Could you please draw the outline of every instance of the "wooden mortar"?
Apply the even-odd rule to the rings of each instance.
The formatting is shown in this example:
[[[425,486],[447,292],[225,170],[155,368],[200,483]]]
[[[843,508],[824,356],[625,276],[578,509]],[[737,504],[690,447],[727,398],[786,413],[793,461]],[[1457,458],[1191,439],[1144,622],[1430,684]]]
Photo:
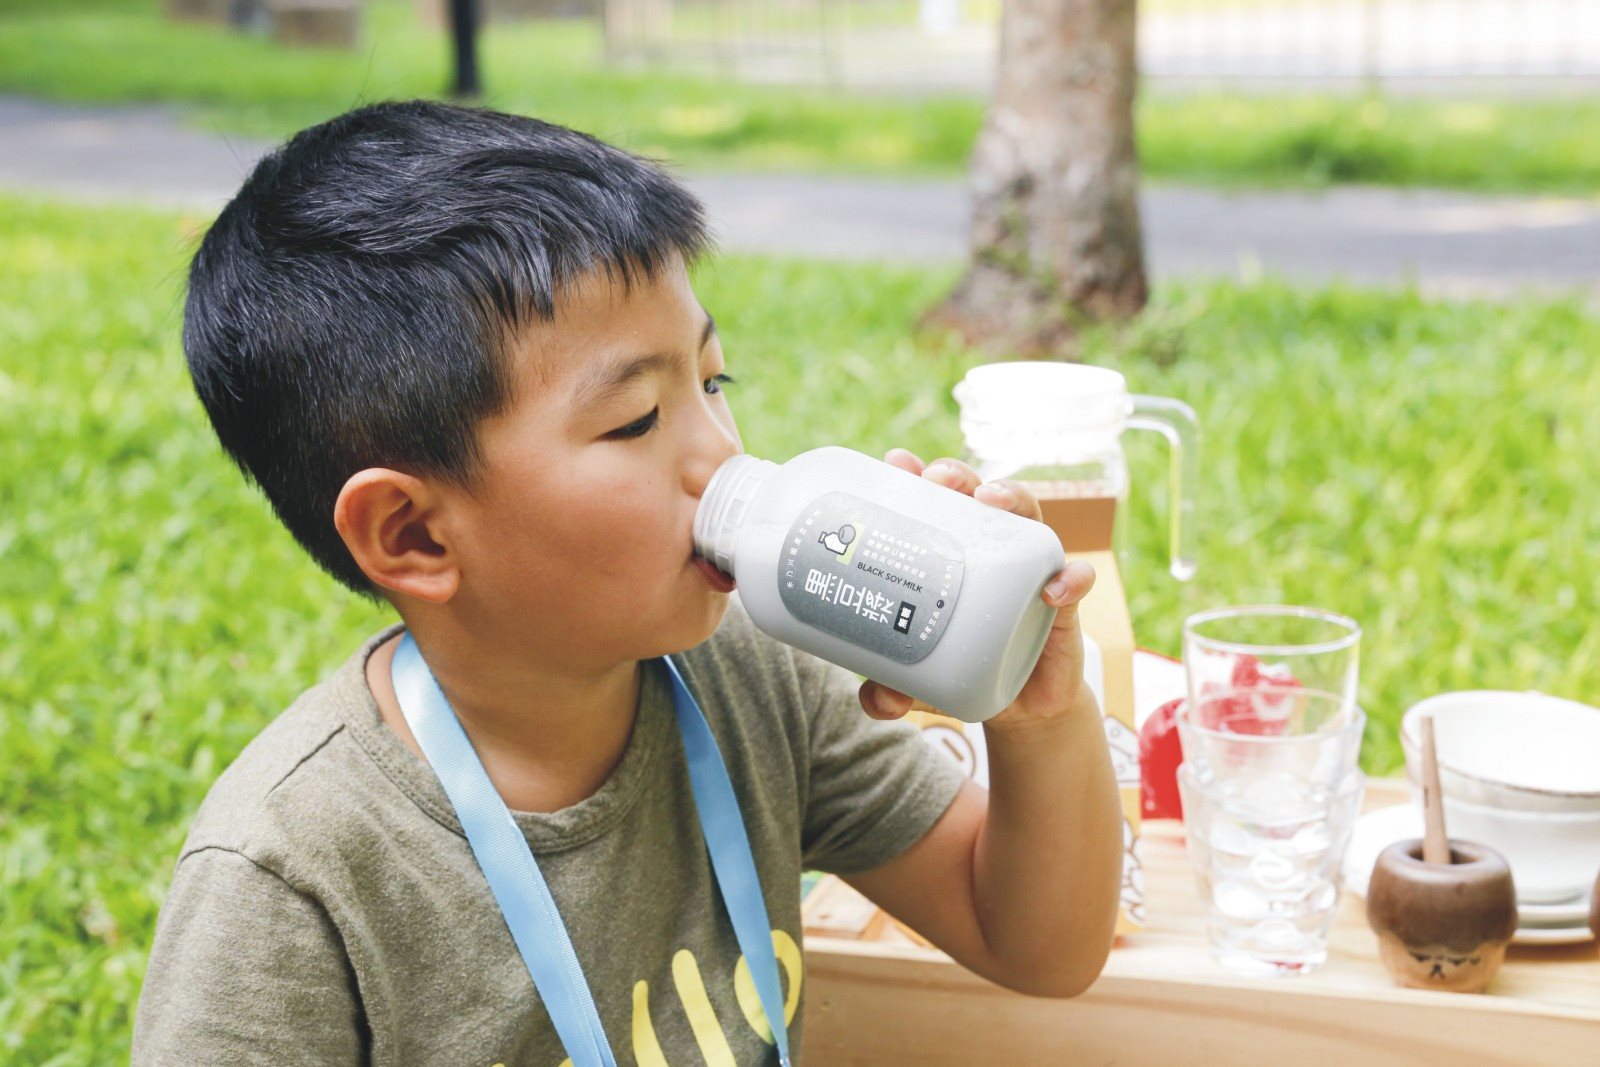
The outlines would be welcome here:
[[[1458,992],[1482,992],[1498,970],[1517,927],[1516,897],[1510,867],[1502,855],[1486,846],[1451,839],[1449,864],[1427,863],[1423,858],[1423,840],[1413,839],[1392,844],[1379,855],[1369,885],[1367,904],[1368,923],[1378,936],[1381,961],[1400,985]]]
[[[1425,837],[1395,843],[1379,854],[1369,884],[1367,911],[1369,924],[1378,935],[1381,960],[1399,985],[1459,992],[1482,992],[1499,968],[1518,923],[1515,889],[1509,864],[1500,853],[1484,845],[1447,839],[1432,719],[1422,719],[1422,740]]]

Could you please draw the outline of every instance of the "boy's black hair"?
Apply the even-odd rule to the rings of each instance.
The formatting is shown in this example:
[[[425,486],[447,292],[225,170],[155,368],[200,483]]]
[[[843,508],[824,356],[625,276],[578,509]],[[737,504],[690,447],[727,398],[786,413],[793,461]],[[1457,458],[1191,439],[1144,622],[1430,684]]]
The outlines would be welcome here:
[[[510,406],[510,343],[530,315],[548,322],[568,285],[599,270],[629,290],[641,278],[652,279],[677,254],[690,265],[713,248],[702,204],[652,161],[564,127],[525,117],[418,100],[365,106],[305,130],[260,161],[206,234],[190,267],[182,340],[195,389],[227,453],[267,497],[278,517],[315,560],[343,585],[376,602],[381,593],[357,566],[333,524],[333,507],[346,479],[375,465],[434,476],[472,492],[482,471],[476,424]]]

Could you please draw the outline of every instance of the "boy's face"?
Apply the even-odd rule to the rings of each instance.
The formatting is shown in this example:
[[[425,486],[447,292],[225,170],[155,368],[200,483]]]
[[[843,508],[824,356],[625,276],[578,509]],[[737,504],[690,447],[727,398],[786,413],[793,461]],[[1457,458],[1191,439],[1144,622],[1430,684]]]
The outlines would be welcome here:
[[[529,651],[567,666],[613,664],[691,648],[714,633],[727,607],[727,593],[717,591],[691,562],[693,520],[698,502],[718,465],[743,449],[734,418],[716,377],[724,371],[723,351],[710,319],[696,298],[681,260],[672,262],[653,282],[636,282],[631,292],[595,273],[559,301],[555,322],[533,322],[514,343],[514,402],[509,410],[479,426],[487,474],[483,491],[457,500],[462,509],[454,540],[461,553],[458,609],[474,616],[463,620],[469,627],[498,629],[512,643],[537,642]]]

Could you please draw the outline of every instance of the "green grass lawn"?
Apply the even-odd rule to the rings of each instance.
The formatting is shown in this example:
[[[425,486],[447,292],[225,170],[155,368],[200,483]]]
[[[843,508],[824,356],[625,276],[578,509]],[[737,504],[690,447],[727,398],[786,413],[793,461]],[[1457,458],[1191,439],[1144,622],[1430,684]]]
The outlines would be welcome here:
[[[962,173],[981,118],[981,101],[948,95],[912,99],[734,84],[682,74],[612,71],[603,66],[599,30],[586,22],[543,22],[490,26],[482,45],[490,105],[570,124],[628,147],[699,168],[955,175]],[[1147,175],[1160,180],[1288,186],[1357,182],[1593,195],[1600,192],[1600,101],[1375,100],[1334,96],[1146,95],[1138,108],[1142,160]],[[439,94],[448,81],[446,42],[422,28],[410,0],[368,0],[367,44],[353,52],[284,49],[264,39],[214,27],[171,24],[159,16],[159,0],[12,0],[0,9],[0,91],[82,102],[166,101],[183,105],[193,122],[217,132],[278,138],[364,101]]]
[[[188,384],[176,336],[190,224],[168,214],[62,207],[0,199],[0,571],[0,1058],[1,1063],[97,1064],[124,1060],[152,927],[180,843],[205,790],[251,736],[388,619],[321,576],[222,454]],[[1365,625],[1361,697],[1372,721],[1363,763],[1376,773],[1399,766],[1394,724],[1406,705],[1442,689],[1523,686],[1600,701],[1600,597],[1589,563],[1600,557],[1600,499],[1594,492],[1594,457],[1600,453],[1600,325],[1573,303],[1447,304],[1404,293],[1301,291],[1269,282],[1164,287],[1139,325],[1090,337],[1089,356],[1126,371],[1135,390],[1184,398],[1199,411],[1206,430],[1200,576],[1184,587],[1164,577],[1163,452],[1149,434],[1128,436],[1136,487],[1128,581],[1139,642],[1174,653],[1185,613],[1230,602],[1290,601],[1347,612]],[[953,280],[949,272],[737,258],[704,267],[697,288],[718,321],[735,378],[729,394],[750,452],[778,460],[828,442],[879,454],[899,444],[931,458],[960,450],[951,387],[977,358],[956,348],[914,346],[906,325]]]

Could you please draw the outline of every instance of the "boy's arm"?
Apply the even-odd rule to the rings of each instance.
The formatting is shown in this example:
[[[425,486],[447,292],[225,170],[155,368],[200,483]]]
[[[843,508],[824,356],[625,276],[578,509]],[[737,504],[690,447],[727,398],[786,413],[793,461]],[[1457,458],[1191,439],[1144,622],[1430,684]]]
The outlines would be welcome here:
[[[1093,568],[1077,562],[1064,569],[1040,594],[1059,611],[1037,666],[1014,703],[985,724],[990,784],[988,793],[970,781],[931,830],[905,852],[872,871],[847,877],[848,882],[971,970],[1009,988],[1037,995],[1072,996],[1088,987],[1101,971],[1113,939],[1123,862],[1122,813],[1100,712],[1083,678],[1083,649],[1076,605],[1093,585]],[[1038,520],[1040,505],[1024,485],[1004,480],[978,493],[980,479],[968,465],[947,459],[926,467],[911,453],[895,449],[886,461],[999,507]],[[897,718],[910,708],[910,697],[869,681],[860,692],[863,707],[876,718]]]
[[[973,972],[1016,991],[1042,996],[1075,996],[1098,977],[1111,946],[1123,865],[1122,812],[1098,707],[1086,689],[1078,707],[1046,729],[1008,733],[1002,726],[985,726],[990,791],[969,780],[950,807],[920,841],[878,868],[844,880]]]
[[[321,906],[242,854],[227,849],[207,848],[186,854],[179,863],[160,914],[135,1021],[132,1058],[134,1065],[185,1063],[357,1063],[365,1061],[363,1029],[353,975],[336,930]]]

